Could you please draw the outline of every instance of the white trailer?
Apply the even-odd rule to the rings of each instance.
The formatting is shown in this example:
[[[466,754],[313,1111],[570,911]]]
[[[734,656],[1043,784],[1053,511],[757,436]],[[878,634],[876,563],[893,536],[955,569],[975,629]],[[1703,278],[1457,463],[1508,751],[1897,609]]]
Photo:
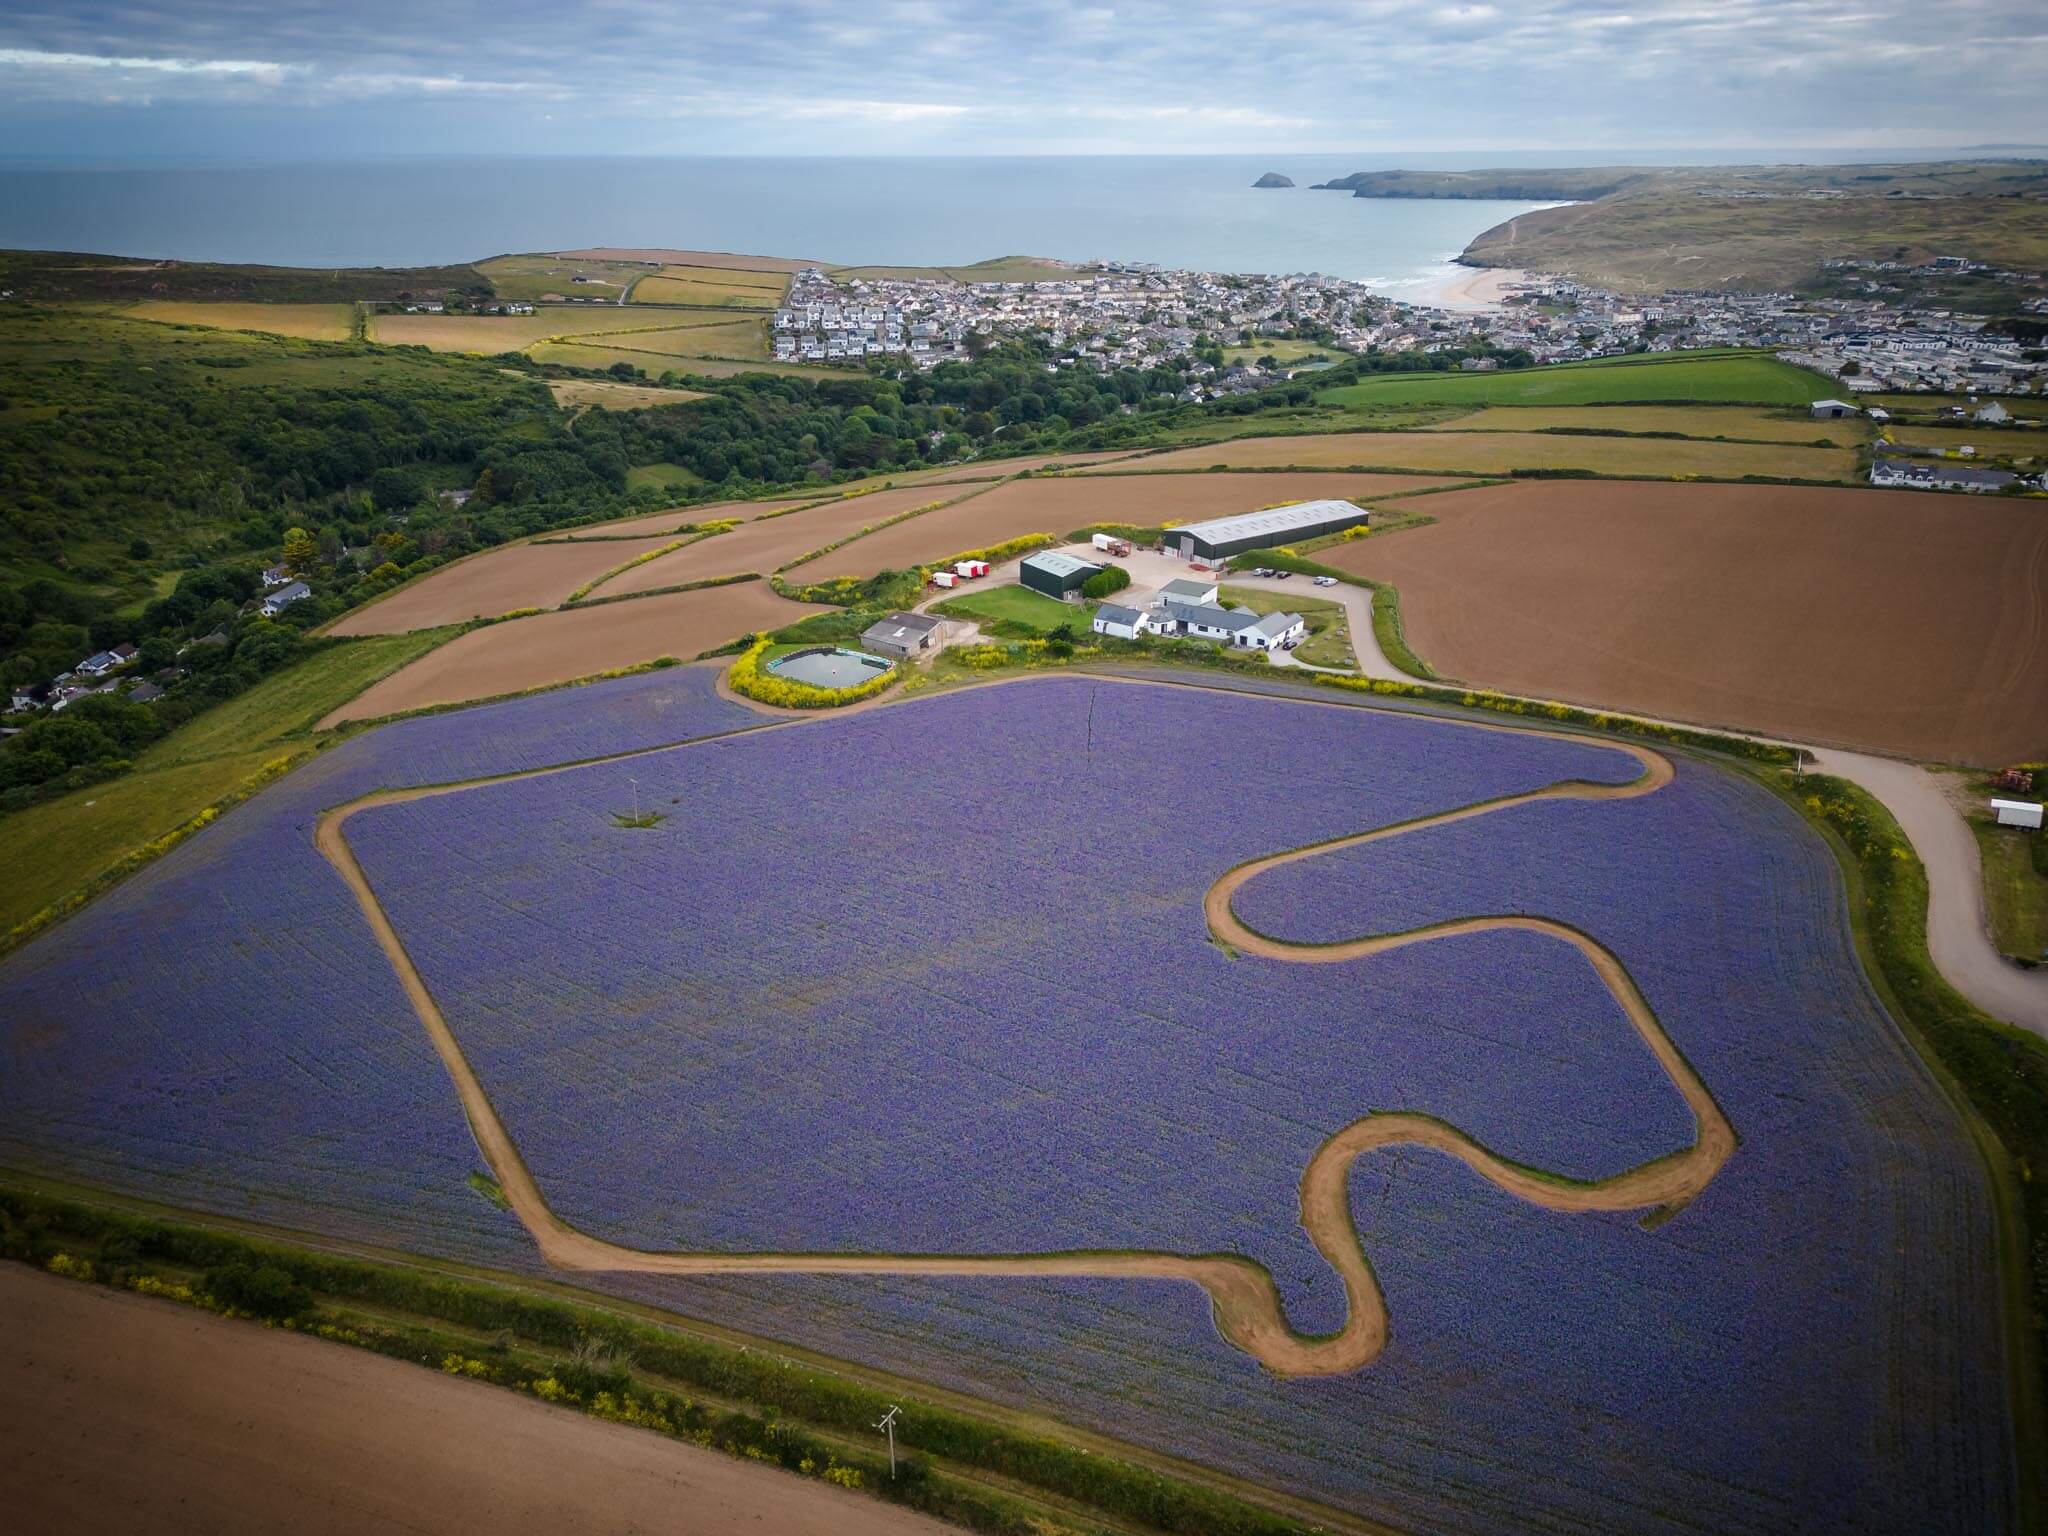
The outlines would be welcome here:
[[[1990,803],[1999,825],[2039,830],[2043,827],[2044,804],[1993,798]]]
[[[956,586],[960,578],[954,571],[934,571],[930,578],[931,584],[944,588],[952,588]]]
[[[961,578],[975,578],[986,577],[990,572],[991,567],[988,561],[968,559],[957,562],[954,568],[955,573]]]

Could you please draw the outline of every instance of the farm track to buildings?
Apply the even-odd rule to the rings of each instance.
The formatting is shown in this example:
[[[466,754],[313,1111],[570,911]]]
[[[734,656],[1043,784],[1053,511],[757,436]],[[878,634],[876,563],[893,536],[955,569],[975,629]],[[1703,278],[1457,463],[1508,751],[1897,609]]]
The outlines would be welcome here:
[[[1349,1313],[1344,1327],[1330,1336],[1303,1336],[1291,1327],[1269,1270],[1248,1258],[1149,1251],[966,1256],[763,1252],[657,1252],[624,1247],[579,1231],[555,1215],[346,840],[346,821],[362,810],[462,792],[476,784],[553,776],[587,764],[546,767],[484,780],[370,793],[327,812],[318,821],[315,843],[350,888],[457,1090],[479,1149],[547,1262],[560,1269],[684,1275],[766,1273],[1003,1276],[1174,1280],[1199,1285],[1210,1298],[1218,1332],[1279,1375],[1301,1377],[1350,1373],[1371,1364],[1387,1343],[1389,1312],[1350,1214],[1347,1177],[1358,1158],[1382,1148],[1416,1145],[1453,1157],[1508,1194],[1542,1208],[1562,1212],[1676,1209],[1705,1189],[1735,1148],[1735,1133],[1704,1084],[1663,1029],[1619,959],[1585,934],[1545,918],[1470,917],[1418,930],[1316,946],[1290,945],[1253,932],[1232,911],[1232,897],[1249,880],[1276,865],[1466,820],[1544,799],[1627,799],[1655,793],[1673,779],[1670,760],[1645,746],[1601,743],[1642,763],[1643,774],[1626,784],[1562,783],[1255,860],[1226,873],[1206,893],[1205,912],[1214,939],[1237,950],[1279,962],[1316,964],[1357,959],[1441,938],[1506,928],[1541,933],[1569,943],[1586,958],[1693,1114],[1697,1135],[1691,1146],[1604,1179],[1576,1181],[1509,1162],[1448,1124],[1417,1113],[1368,1114],[1329,1137],[1311,1159],[1301,1182],[1301,1224],[1344,1283]],[[1444,728],[1494,731],[1582,742],[1583,736],[1514,726],[1444,719]],[[1296,700],[1311,708],[1369,708],[1330,701]],[[625,754],[629,758],[686,749],[688,743]],[[1111,678],[1127,687],[1157,687],[1158,683]]]

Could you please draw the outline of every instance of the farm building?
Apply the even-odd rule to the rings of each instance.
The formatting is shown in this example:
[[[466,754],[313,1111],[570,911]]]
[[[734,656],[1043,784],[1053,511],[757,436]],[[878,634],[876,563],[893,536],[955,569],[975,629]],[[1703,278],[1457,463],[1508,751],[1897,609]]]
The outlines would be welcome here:
[[[862,648],[875,653],[900,658],[911,657],[938,647],[943,636],[943,621],[928,615],[908,612],[897,612],[887,616],[868,627],[861,636]]]
[[[1219,588],[1216,582],[1189,578],[1176,578],[1160,588],[1154,599],[1155,607],[1176,604],[1198,607],[1217,605]]]
[[[1163,633],[1218,641],[1238,649],[1271,650],[1302,638],[1306,632],[1305,622],[1299,614],[1279,613],[1262,616],[1245,607],[1227,608],[1211,605],[1169,604],[1158,626]]]
[[[1370,513],[1350,502],[1336,499],[1319,499],[1167,529],[1164,536],[1165,551],[1189,559],[1216,560],[1255,549],[1269,548],[1338,532],[1370,522]]]
[[[1045,552],[1026,557],[1019,566],[1019,584],[1048,596],[1063,600],[1078,592],[1084,583],[1103,568],[1099,565],[1055,552]]]
[[[2044,807],[2041,803],[2018,801],[1995,798],[1990,801],[1998,825],[2037,829],[2043,828]]]
[[[1895,458],[1873,458],[1869,482],[1874,486],[1953,490],[1980,493],[2001,491],[2019,478],[2009,471],[1968,467],[1944,462],[1924,463]]]
[[[1824,399],[1812,402],[1810,412],[1812,419],[1820,420],[1852,417],[1859,415],[1859,409],[1852,404],[1832,399]]]
[[[1153,628],[1154,622],[1151,616],[1140,610],[1115,604],[1104,603],[1096,611],[1090,628],[1096,633],[1122,639],[1134,639]]]

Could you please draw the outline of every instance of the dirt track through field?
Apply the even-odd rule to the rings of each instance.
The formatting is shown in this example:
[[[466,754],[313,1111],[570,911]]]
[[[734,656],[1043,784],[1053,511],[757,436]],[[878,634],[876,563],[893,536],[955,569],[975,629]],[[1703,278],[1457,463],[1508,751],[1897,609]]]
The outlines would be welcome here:
[[[355,1348],[50,1275],[0,1262],[0,1313],[8,1322],[0,1363],[0,1442],[7,1446],[9,1528],[21,1533],[80,1533],[335,1536],[471,1531],[501,1536],[567,1536],[580,1532],[663,1532],[667,1536],[720,1536],[750,1528],[787,1536],[940,1536],[957,1528],[817,1481]]]
[[[1390,1333],[1388,1310],[1351,1217],[1348,1178],[1354,1161],[1373,1150],[1406,1145],[1443,1152],[1517,1199],[1559,1212],[1676,1209],[1706,1188],[1735,1147],[1735,1134],[1707,1088],[1664,1031],[1617,957],[1588,936],[1555,921],[1533,917],[1469,918],[1411,931],[1314,946],[1288,944],[1253,932],[1236,917],[1231,898],[1252,877],[1286,862],[1402,836],[1545,799],[1610,800],[1652,795],[1672,780],[1670,761],[1644,746],[1601,743],[1640,761],[1643,774],[1621,786],[1572,781],[1254,860],[1225,874],[1207,892],[1204,910],[1214,938],[1238,951],[1281,963],[1319,964],[1355,960],[1415,944],[1494,930],[1529,931],[1560,939],[1584,954],[1693,1114],[1697,1134],[1692,1146],[1601,1180],[1579,1181],[1512,1163],[1448,1124],[1419,1113],[1370,1113],[1333,1134],[1312,1157],[1301,1182],[1301,1224],[1346,1286],[1348,1321],[1334,1334],[1308,1337],[1292,1329],[1269,1271],[1254,1261],[1231,1255],[1090,1251],[1011,1255],[657,1252],[627,1248],[577,1230],[554,1213],[346,841],[346,822],[364,809],[463,792],[472,782],[372,793],[324,814],[315,831],[316,844],[352,890],[457,1090],[479,1148],[546,1261],[559,1269],[673,1274],[794,1273],[1117,1278],[1193,1282],[1209,1296],[1220,1335],[1282,1376],[1304,1377],[1352,1373],[1377,1359]],[[1582,743],[1582,736],[1446,719],[1444,729],[1515,732]],[[565,765],[502,776],[489,782],[546,777],[588,765]],[[1369,708],[1321,701],[1290,701],[1306,708]],[[1103,677],[1115,686],[1171,686]],[[621,756],[689,749],[686,743]],[[764,729],[804,729],[796,722]]]

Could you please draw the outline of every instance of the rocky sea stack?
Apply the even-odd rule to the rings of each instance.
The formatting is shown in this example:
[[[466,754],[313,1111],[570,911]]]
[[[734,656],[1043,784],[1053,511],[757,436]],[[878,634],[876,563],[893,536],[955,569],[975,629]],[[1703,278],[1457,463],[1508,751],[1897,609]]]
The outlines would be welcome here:
[[[1278,173],[1270,172],[1263,175],[1252,185],[1256,188],[1262,189],[1279,188],[1291,188],[1295,186],[1291,178]]]

